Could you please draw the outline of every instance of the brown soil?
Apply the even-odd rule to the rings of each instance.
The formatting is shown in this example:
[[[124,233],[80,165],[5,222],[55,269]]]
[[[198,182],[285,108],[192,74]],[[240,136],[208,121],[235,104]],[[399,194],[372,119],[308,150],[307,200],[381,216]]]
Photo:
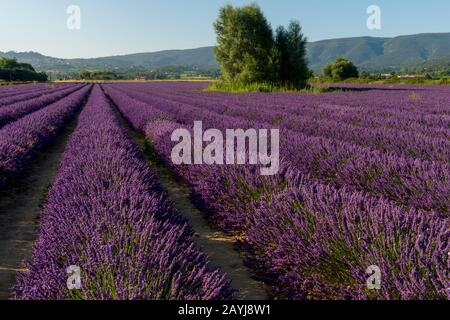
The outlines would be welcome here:
[[[11,298],[11,288],[14,284],[17,272],[24,271],[24,261],[31,259],[32,248],[37,234],[39,223],[40,209],[49,188],[57,172],[61,156],[64,151],[67,142],[76,125],[76,121],[74,119],[66,128],[53,144],[38,154],[35,159],[26,176],[16,181],[14,185],[5,190],[0,193],[0,300]]]
[[[232,286],[240,291],[238,298],[244,300],[266,300],[269,298],[268,289],[265,284],[254,279],[249,269],[243,265],[243,258],[235,248],[236,239],[211,228],[204,216],[190,200],[190,192],[188,187],[174,178],[167,168],[152,163],[153,170],[157,172],[161,184],[168,194],[176,209],[180,211],[188,220],[195,233],[195,239],[197,244],[210,259],[212,267],[220,267],[232,282]]]

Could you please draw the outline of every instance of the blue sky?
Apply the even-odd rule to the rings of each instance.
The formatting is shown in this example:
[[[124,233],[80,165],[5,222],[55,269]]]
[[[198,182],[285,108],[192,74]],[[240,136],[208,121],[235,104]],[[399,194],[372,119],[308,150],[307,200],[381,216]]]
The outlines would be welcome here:
[[[94,57],[169,49],[182,49],[213,45],[216,41],[212,25],[217,16],[218,8],[227,3],[241,5],[251,2],[239,0],[67,0],[0,0],[0,51],[37,51],[44,54],[63,58],[86,57]],[[450,0],[340,0],[261,0],[256,2],[261,6],[272,25],[287,24],[289,20],[296,19],[301,21],[305,33],[311,41],[333,38],[359,36],[392,36],[430,32],[450,32]],[[382,18],[382,30],[368,30],[366,26],[367,15],[366,10],[368,6],[375,4],[381,8]],[[81,30],[67,30],[66,23],[68,17],[66,10],[69,5],[78,5],[81,9]]]

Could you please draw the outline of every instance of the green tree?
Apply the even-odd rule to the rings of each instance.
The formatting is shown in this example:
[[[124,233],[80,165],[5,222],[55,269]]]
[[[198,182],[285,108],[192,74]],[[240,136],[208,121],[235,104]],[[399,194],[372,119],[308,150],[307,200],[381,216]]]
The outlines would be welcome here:
[[[0,58],[0,79],[8,81],[46,81],[49,79],[45,73],[37,73],[33,67],[29,64],[19,62],[15,59]]]
[[[371,74],[367,71],[366,70],[362,71],[360,75],[362,79],[363,78],[370,78]]]
[[[23,70],[27,70],[33,72],[35,72],[35,70],[30,64],[18,62],[16,59],[0,58],[0,69],[4,69],[15,70],[13,69],[19,70],[17,69]]]
[[[282,26],[278,27],[276,31],[276,37],[275,42],[278,55],[278,63],[279,81],[284,85],[296,87],[305,87],[309,78],[312,75],[308,67],[306,56],[306,48],[307,40],[302,33],[301,24],[297,21],[293,21],[289,24],[288,29]]]
[[[228,5],[220,9],[219,16],[214,25],[215,30],[217,34],[217,45],[215,53],[220,66],[224,80],[235,83],[242,83],[247,84],[257,82],[270,82],[276,79],[277,73],[276,66],[274,62],[275,52],[273,32],[267,20],[259,7],[255,4],[251,4],[243,7],[235,7]]]
[[[342,57],[338,57],[334,62],[328,64],[324,67],[322,72],[325,77],[340,81],[350,78],[355,78],[359,77],[359,73],[357,67],[350,61]]]
[[[113,72],[109,71],[96,71],[82,70],[75,75],[75,79],[80,80],[116,80],[120,78]]]

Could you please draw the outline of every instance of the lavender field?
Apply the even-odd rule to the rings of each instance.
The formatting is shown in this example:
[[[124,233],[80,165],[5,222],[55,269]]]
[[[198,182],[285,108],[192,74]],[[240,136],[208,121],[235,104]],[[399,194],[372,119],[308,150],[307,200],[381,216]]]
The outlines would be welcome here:
[[[450,264],[450,91],[447,86],[338,85],[331,93],[225,93],[205,91],[209,83],[195,82],[112,82],[93,84],[73,83],[26,85],[0,87],[0,221],[2,236],[0,243],[0,268],[15,272],[0,272],[0,292],[12,299],[224,300],[262,298],[294,300],[446,300],[450,298],[449,268]],[[183,129],[194,134],[194,124],[201,120],[204,128],[225,132],[229,129],[279,129],[279,169],[276,175],[262,176],[257,166],[248,165],[174,164],[172,156],[174,130]],[[23,219],[6,213],[30,210],[6,199],[35,183],[26,177],[45,167],[45,157],[57,141],[63,145],[56,170],[49,172],[51,182],[47,189],[33,191],[40,203],[32,226],[24,227]],[[81,271],[81,288],[69,289],[67,268],[77,265]],[[23,255],[11,254],[15,249],[10,243],[21,241],[24,232],[30,248]],[[375,289],[368,287],[369,269],[378,268],[382,283]],[[179,185],[185,186],[187,195],[184,204],[175,198]],[[188,215],[186,201],[199,212],[195,218]],[[210,237],[205,228],[222,240],[206,242]],[[176,186],[168,191],[164,182],[167,178]],[[229,244],[223,251],[220,242]]]

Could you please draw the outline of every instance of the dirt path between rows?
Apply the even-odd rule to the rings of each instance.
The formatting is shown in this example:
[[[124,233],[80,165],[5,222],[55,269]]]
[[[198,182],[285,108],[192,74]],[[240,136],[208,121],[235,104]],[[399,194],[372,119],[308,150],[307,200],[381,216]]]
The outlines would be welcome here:
[[[197,244],[210,259],[210,263],[212,267],[220,267],[232,282],[232,286],[240,291],[237,298],[241,300],[269,300],[269,289],[264,283],[254,279],[249,268],[243,265],[243,258],[234,246],[236,240],[232,237],[230,237],[221,232],[211,228],[204,216],[191,201],[189,187],[174,176],[167,167],[159,163],[153,161],[148,157],[146,158],[154,172],[158,175],[161,185],[166,191],[170,199],[174,205],[188,221],[195,233],[195,240]],[[145,155],[146,154],[145,139],[143,135],[135,131],[112,103],[119,120],[123,126],[127,130],[130,137]]]
[[[17,181],[14,185],[0,193],[0,300],[4,300],[10,298],[11,294],[11,288],[14,284],[17,272],[24,271],[24,261],[31,259],[32,247],[36,238],[39,222],[41,206],[46,196],[48,189],[57,173],[61,156],[64,151],[67,142],[76,125],[76,118],[67,125],[62,133],[51,145],[40,152],[35,159],[26,176]]]

